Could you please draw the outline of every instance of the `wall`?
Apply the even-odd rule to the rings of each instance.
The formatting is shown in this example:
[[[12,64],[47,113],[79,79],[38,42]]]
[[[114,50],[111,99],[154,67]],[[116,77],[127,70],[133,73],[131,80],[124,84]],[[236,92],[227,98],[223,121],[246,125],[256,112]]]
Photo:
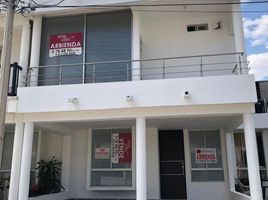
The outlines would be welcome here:
[[[230,196],[231,196],[230,200],[249,200],[252,199],[248,196],[235,192],[230,192]]]
[[[191,106],[198,105],[244,103],[256,102],[256,94],[254,80],[254,76],[250,75],[245,75],[241,76],[224,76],[200,78],[187,78],[175,79],[157,80],[143,81],[121,82],[75,85],[53,86],[18,88],[18,95],[17,112],[25,113],[34,112],[53,112],[79,110],[95,110],[104,109],[127,108],[158,107],[156,106],[172,106],[187,105]],[[78,103],[74,104],[68,103],[68,98],[78,98]],[[129,95],[133,96],[133,102],[127,102],[125,97]],[[191,98],[184,98],[184,91],[189,91]]]
[[[11,63],[15,62],[19,62],[20,54],[21,37],[21,28],[19,27],[14,27],[14,30],[12,40],[12,46],[11,59]],[[2,40],[3,36],[3,30],[1,30],[0,33],[0,42],[1,50],[2,52],[2,48],[3,42]]]
[[[128,198],[135,198],[135,191],[90,191],[86,190],[87,178],[87,173],[88,139],[88,130],[82,130],[80,131],[75,131],[72,135],[71,159],[70,182],[70,196],[77,198],[121,198],[119,199]],[[148,198],[153,199],[159,199],[159,187],[160,189],[159,180],[159,174],[158,151],[158,132],[156,128],[147,128],[147,144],[151,144],[147,146],[147,165],[148,181],[147,188]]]
[[[49,160],[54,156],[55,156],[57,160],[62,161],[62,144],[63,136],[61,135],[50,132],[42,132],[41,137],[41,146],[40,155],[40,159]]]
[[[232,29],[232,19],[229,13],[200,13],[170,12],[140,12],[141,26],[141,52],[142,59],[156,58],[173,57],[214,54],[231,53],[235,53],[234,40]],[[192,58],[190,59],[172,59],[165,62],[165,66],[174,66],[172,67],[166,67],[165,72],[167,73],[166,77],[185,77],[200,76],[200,58]],[[232,74],[232,70],[236,64],[236,56],[218,56],[216,57],[204,58],[202,61],[203,65],[204,75],[209,76],[222,74]],[[155,61],[153,62],[142,62],[143,75],[143,79],[159,78],[163,75],[147,75],[150,74],[162,74],[163,61]],[[209,30],[205,31],[187,32],[187,25],[206,24],[208,24]],[[218,21],[221,22],[221,28],[213,31],[212,24]],[[218,63],[221,62],[233,62],[229,64],[213,65],[205,65],[209,63]],[[179,68],[175,66],[182,66],[185,65],[191,65]],[[150,69],[153,67],[158,67],[158,69]]]
[[[184,129],[185,154],[186,175],[187,189],[187,199],[190,200],[205,200],[212,199],[223,200],[230,199],[229,197],[230,193],[229,190],[228,171],[227,166],[226,149],[225,142],[224,133],[225,132],[221,131],[221,138],[222,160],[222,164],[224,172],[224,181],[222,182],[192,182],[191,179],[191,161],[189,135],[189,131]]]

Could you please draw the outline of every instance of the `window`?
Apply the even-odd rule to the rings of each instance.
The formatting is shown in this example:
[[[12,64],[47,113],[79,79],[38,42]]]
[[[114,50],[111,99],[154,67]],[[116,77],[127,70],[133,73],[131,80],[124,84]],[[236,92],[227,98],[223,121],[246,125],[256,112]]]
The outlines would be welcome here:
[[[92,131],[91,159],[91,176],[90,187],[132,187],[132,136],[131,129],[96,129]]]
[[[192,181],[223,181],[224,177],[222,165],[222,160],[221,145],[220,132],[216,130],[217,131],[194,131],[190,132],[190,139],[191,161],[191,167]]]
[[[187,32],[201,31],[208,30],[208,24],[199,24],[197,25],[188,25],[187,28]]]
[[[236,133],[234,134],[235,150],[236,159],[237,173],[237,177],[241,180],[247,180],[248,178],[247,160],[246,155],[246,151],[245,142],[244,133]],[[261,172],[262,179],[266,179],[266,168],[264,154],[263,143],[262,134],[261,132],[257,132],[256,134],[258,151],[259,160],[259,164]]]

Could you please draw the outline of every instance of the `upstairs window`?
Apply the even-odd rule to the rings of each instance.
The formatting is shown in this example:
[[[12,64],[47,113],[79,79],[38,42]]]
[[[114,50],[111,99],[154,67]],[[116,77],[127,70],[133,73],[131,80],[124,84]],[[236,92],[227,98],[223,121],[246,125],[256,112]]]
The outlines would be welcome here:
[[[196,25],[188,25],[187,28],[187,32],[201,31],[208,30],[208,24],[198,24]]]

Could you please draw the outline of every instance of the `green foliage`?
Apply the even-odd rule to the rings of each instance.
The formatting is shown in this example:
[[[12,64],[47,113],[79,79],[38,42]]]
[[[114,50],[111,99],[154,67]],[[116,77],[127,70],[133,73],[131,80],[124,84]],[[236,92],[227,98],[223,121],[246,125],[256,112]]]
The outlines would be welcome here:
[[[60,179],[61,169],[62,162],[58,161],[54,155],[50,161],[41,160],[37,163],[38,167],[36,169],[38,173],[37,174],[38,180],[39,178],[38,185],[38,190],[40,194],[47,194],[60,192],[60,191],[65,188],[61,185]]]

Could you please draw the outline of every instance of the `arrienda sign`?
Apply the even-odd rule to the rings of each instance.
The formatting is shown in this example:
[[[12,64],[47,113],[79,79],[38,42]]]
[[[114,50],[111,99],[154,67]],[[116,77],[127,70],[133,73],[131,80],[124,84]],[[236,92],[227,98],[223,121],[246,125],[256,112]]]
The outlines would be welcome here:
[[[83,36],[82,32],[77,32],[79,33],[68,33],[62,34],[50,35],[49,42],[49,57],[63,56],[74,55],[82,55],[82,40]]]
[[[196,163],[217,163],[217,159],[216,148],[198,148],[196,149],[195,150],[195,155]]]

